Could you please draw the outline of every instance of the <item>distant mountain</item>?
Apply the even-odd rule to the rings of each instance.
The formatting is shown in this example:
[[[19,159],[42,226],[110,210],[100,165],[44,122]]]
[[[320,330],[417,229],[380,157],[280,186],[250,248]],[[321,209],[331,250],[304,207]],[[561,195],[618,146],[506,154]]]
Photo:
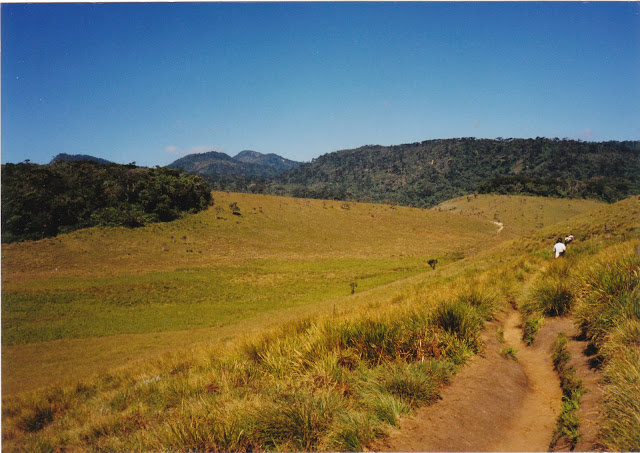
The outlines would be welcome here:
[[[287,159],[273,153],[267,154],[263,154],[255,151],[245,150],[233,157],[233,159],[246,163],[257,164],[273,168],[284,172],[296,168],[301,165],[301,163]]]
[[[395,202],[400,204],[430,207],[448,199],[475,192],[482,186],[485,190],[512,191],[509,193],[550,193],[556,196],[587,196],[611,201],[640,193],[640,142],[604,142],[598,143],[544,138],[528,139],[488,139],[461,138],[428,141],[392,146],[367,145],[360,148],[329,153],[284,174],[270,188],[271,192],[289,194],[299,197],[339,199],[379,202]],[[505,181],[500,178],[505,176],[513,177]],[[536,185],[529,192],[528,185]]]
[[[234,176],[271,178],[300,165],[300,163],[283,158],[275,154],[264,154],[246,150],[232,158],[226,154],[214,151],[196,154],[191,154],[179,159],[168,165],[169,168],[180,169],[186,172],[195,173],[213,179],[220,175],[225,177]]]
[[[113,163],[105,159],[100,158],[89,155],[79,154],[72,154],[60,153],[52,159],[51,163],[59,162],[80,161],[90,161],[95,162],[101,164],[108,164]]]

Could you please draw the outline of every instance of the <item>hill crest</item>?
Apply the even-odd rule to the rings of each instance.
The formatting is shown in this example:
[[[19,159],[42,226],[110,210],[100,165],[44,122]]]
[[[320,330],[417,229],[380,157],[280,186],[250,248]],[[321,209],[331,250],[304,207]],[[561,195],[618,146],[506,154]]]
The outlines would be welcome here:
[[[88,161],[95,162],[101,164],[108,164],[112,163],[111,161],[101,158],[89,155],[81,154],[74,154],[60,153],[53,158],[50,163],[75,161]]]
[[[209,179],[220,175],[225,176],[235,176],[274,177],[284,172],[297,167],[302,164],[274,154],[263,154],[255,151],[245,150],[233,157],[224,153],[213,151],[187,155],[171,163],[167,167],[175,169],[180,168],[187,172],[196,173]]]

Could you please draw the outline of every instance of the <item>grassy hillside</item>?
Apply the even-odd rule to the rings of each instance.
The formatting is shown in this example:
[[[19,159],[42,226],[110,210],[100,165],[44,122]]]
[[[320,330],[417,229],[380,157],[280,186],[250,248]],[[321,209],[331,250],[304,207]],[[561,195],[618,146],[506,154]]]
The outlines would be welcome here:
[[[366,442],[398,425],[399,417],[437,398],[438,390],[464,362],[482,347],[479,335],[484,321],[508,304],[521,307],[542,301],[536,298],[552,271],[564,266],[575,283],[575,301],[587,335],[594,337],[611,378],[602,429],[604,449],[634,449],[637,386],[633,387],[633,373],[637,373],[637,339],[639,283],[637,249],[640,245],[640,197],[601,207],[555,225],[549,225],[515,241],[498,242],[495,224],[454,214],[366,205],[343,206],[324,202],[217,194],[215,202],[239,205],[243,216],[209,211],[171,225],[175,230],[158,230],[159,225],[132,233],[119,230],[90,231],[61,237],[60,242],[46,241],[4,248],[13,267],[22,261],[22,269],[3,275],[3,289],[17,298],[33,288],[71,289],[75,284],[89,290],[103,287],[99,278],[127,278],[100,296],[108,301],[114,291],[120,297],[153,286],[126,286],[151,274],[142,265],[147,258],[135,250],[153,251],[163,236],[197,224],[201,235],[191,230],[194,252],[187,252],[179,242],[173,260],[148,260],[150,270],[171,276],[190,259],[193,269],[209,269],[216,263],[240,267],[235,277],[246,284],[273,286],[286,298],[288,271],[306,269],[312,284],[346,292],[357,274],[359,286],[355,295],[313,297],[306,307],[321,306],[326,310],[299,312],[291,320],[257,337],[238,330],[240,338],[224,347],[213,345],[176,349],[174,354],[139,363],[82,382],[3,400],[3,442],[7,449],[30,451],[65,449],[99,451],[162,450],[362,450]],[[81,258],[89,252],[86,239],[95,239],[96,249],[131,241],[128,248],[113,250],[122,257],[131,252],[125,268]],[[577,236],[564,262],[551,261],[552,240],[567,227]],[[59,277],[50,268],[53,250],[61,244],[76,268]],[[622,319],[612,324],[590,314],[604,313],[618,295],[626,302],[606,319]],[[260,206],[272,228],[278,224],[282,230],[264,230],[247,217],[260,216]],[[448,256],[434,272],[423,264],[425,257]],[[43,250],[28,270],[26,253],[20,246]],[[226,244],[211,256],[197,251],[206,243],[215,251],[214,239]],[[418,235],[427,223],[435,240]],[[199,286],[194,279],[182,287],[187,292]],[[262,263],[268,273],[255,272],[255,265]],[[456,248],[451,243],[467,248],[466,257]],[[266,259],[254,246],[264,244]],[[136,314],[135,304],[128,306],[129,317]],[[483,246],[469,254],[470,244]],[[168,299],[156,309],[172,305]],[[234,236],[235,227],[245,234]]]
[[[603,206],[603,202],[592,200],[557,198],[550,198],[515,195],[469,195],[445,201],[432,209],[440,211],[452,212],[502,223],[504,227],[501,234],[509,235],[527,233],[565,220],[576,215],[591,211],[599,207]],[[558,232],[562,234],[570,234],[569,230]]]
[[[93,228],[44,240],[2,246],[2,328],[3,392],[10,393],[54,382],[69,376],[82,377],[162,351],[199,342],[236,338],[246,330],[307,312],[341,309],[356,303],[360,294],[431,269],[426,261],[437,257],[441,266],[498,241],[492,222],[420,209],[240,194],[214,193],[214,206],[204,212],[166,224],[157,224],[137,229],[113,228]],[[352,282],[357,284],[354,297],[350,296]]]

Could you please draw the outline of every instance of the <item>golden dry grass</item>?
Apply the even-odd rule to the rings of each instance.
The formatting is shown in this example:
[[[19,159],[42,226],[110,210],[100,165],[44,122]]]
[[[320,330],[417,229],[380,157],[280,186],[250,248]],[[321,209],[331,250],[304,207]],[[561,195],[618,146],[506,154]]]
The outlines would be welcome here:
[[[502,234],[512,236],[534,231],[538,229],[564,221],[574,216],[588,212],[606,204],[597,200],[553,198],[513,195],[498,195],[483,194],[465,196],[446,201],[433,208],[439,211],[452,212],[483,219],[504,223]]]
[[[174,222],[135,229],[116,228],[84,230],[41,241],[4,245],[2,251],[3,336],[2,341],[3,393],[8,394],[70,379],[83,378],[135,360],[149,358],[165,351],[195,344],[230,340],[255,329],[309,313],[357,306],[360,294],[430,270],[426,260],[438,257],[442,265],[497,242],[495,225],[479,219],[462,219],[457,215],[410,208],[229,193],[214,193],[215,205],[207,211]],[[242,216],[232,215],[229,205],[236,202]],[[349,296],[351,282],[358,282],[355,297]]]

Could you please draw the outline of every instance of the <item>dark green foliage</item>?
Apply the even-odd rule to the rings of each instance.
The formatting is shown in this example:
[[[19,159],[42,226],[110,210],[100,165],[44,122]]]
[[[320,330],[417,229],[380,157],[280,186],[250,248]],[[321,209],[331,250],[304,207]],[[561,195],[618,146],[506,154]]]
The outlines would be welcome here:
[[[497,140],[466,138],[435,140],[395,146],[369,146],[327,154],[282,175],[278,180],[279,190],[300,197],[399,203],[404,205],[431,206],[448,199],[476,191],[483,187],[489,191],[491,184],[482,182],[507,175],[528,178],[537,184],[527,192],[558,196],[587,196],[613,201],[639,192],[640,150],[636,142],[614,142],[596,143],[542,138]],[[539,181],[555,189],[535,189]]]
[[[25,240],[35,240],[82,228],[100,225],[136,227],[153,222],[174,220],[185,212],[196,212],[207,208],[211,201],[211,189],[199,176],[183,174],[166,168],[149,169],[117,164],[103,165],[88,161],[61,161],[49,165],[21,164],[8,164],[2,167],[2,242],[11,242]]]
[[[519,194],[550,197],[593,198],[609,202],[614,202],[623,199],[637,191],[637,187],[631,180],[623,178],[595,177],[584,180],[570,180],[558,178],[543,178],[531,176],[509,175],[490,179],[483,182],[478,188],[478,193]]]
[[[202,175],[217,190],[285,195],[305,198],[394,203],[419,207],[430,207],[448,199],[475,192],[522,193],[547,196],[596,198],[612,202],[640,192],[640,142],[614,142],[592,143],[570,140],[538,138],[534,139],[485,139],[465,138],[434,140],[391,146],[368,145],[359,148],[328,153],[308,163],[301,164],[272,155],[244,152],[233,158],[225,154],[213,152],[187,156],[169,165]]]

